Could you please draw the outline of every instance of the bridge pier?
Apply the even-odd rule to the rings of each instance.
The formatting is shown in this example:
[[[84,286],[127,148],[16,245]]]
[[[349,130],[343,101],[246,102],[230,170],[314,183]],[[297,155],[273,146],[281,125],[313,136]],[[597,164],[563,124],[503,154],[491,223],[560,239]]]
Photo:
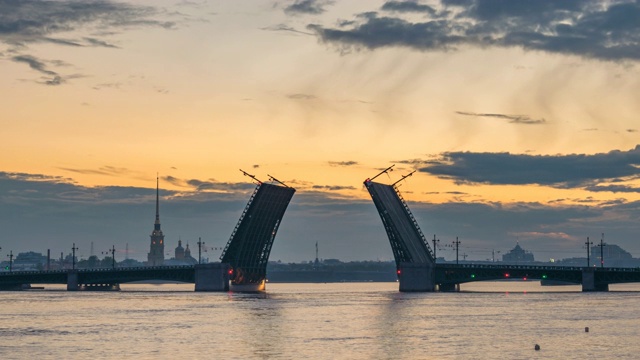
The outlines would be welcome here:
[[[228,263],[209,263],[207,264],[201,264],[195,265],[195,291],[206,291],[210,292],[217,291],[229,291],[229,271],[230,267]]]
[[[435,291],[435,273],[433,265],[425,263],[410,263],[405,262],[400,263],[398,276],[399,280],[399,292],[431,292]]]
[[[67,291],[76,291],[80,290],[78,279],[78,270],[69,270],[67,274]]]
[[[605,292],[609,291],[609,284],[605,283],[597,283],[595,277],[596,269],[591,267],[582,269],[582,292]]]

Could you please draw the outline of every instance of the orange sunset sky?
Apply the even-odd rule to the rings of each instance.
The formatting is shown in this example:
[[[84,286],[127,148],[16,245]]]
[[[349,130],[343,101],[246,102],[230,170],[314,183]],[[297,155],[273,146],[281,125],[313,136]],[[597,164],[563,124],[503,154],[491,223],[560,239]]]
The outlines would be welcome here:
[[[280,228],[271,259],[287,261],[311,260],[317,240],[323,257],[349,260],[392,259],[382,224],[361,181],[396,163],[394,171],[376,180],[391,183],[413,170],[417,172],[400,186],[427,238],[436,234],[446,244],[459,235],[469,259],[486,259],[491,250],[507,251],[518,242],[541,259],[583,256],[586,236],[599,240],[603,232],[608,240],[640,257],[637,226],[640,215],[640,66],[640,4],[635,1],[496,1],[474,0],[408,1],[173,1],[40,1],[0,2],[0,125],[0,222],[2,251],[67,251],[75,240],[87,257],[90,241],[101,250],[115,245],[121,255],[127,243],[134,258],[145,259],[153,220],[156,173],[160,175],[162,223],[169,249],[181,238],[194,244],[200,236],[213,247],[224,245],[251,192],[250,180],[237,169],[243,169],[266,181],[271,174],[298,190]]]

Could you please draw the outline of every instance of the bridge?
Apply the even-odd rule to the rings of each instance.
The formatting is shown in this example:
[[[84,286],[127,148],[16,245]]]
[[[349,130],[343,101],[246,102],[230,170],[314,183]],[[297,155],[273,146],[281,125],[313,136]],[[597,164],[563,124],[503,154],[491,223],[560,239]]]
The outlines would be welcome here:
[[[553,266],[455,264],[436,264],[435,258],[418,224],[396,186],[397,183],[412,175],[413,172],[403,177],[398,181],[390,185],[374,182],[374,179],[390,170],[393,165],[373,177],[365,180],[364,184],[370,195],[380,216],[391,246],[396,264],[400,291],[406,292],[453,291],[459,290],[459,284],[468,282],[516,279],[534,279],[572,284],[582,284],[582,291],[608,291],[609,284],[620,283],[640,282],[640,269],[636,268],[559,267]]]
[[[40,284],[66,284],[69,291],[80,290],[119,290],[119,284],[140,281],[157,280],[174,282],[195,283],[195,291],[223,291],[229,289],[229,265],[221,263],[211,263],[198,265],[180,266],[164,266],[119,268],[83,269],[44,271],[29,271],[7,272],[0,273],[0,290],[21,290],[25,285]]]
[[[271,250],[278,228],[290,201],[296,191],[271,176],[271,179],[276,181],[281,185],[263,183],[256,179],[252,175],[245,173],[245,175],[250,176],[258,183],[235,228],[220,258],[222,262],[230,264],[231,268],[231,290],[248,291],[260,291],[265,289],[266,269]]]
[[[157,266],[126,268],[96,269],[80,269],[49,271],[6,272],[0,273],[0,290],[19,290],[28,287],[32,284],[67,284],[67,290],[119,290],[119,284],[140,281],[158,280],[176,282],[195,283],[195,291],[261,291],[265,288],[266,269],[271,249],[278,229],[287,207],[296,190],[271,176],[269,178],[274,184],[261,182],[253,176],[241,170],[246,175],[251,177],[257,184],[220,258],[222,262],[184,266]],[[158,216],[156,211],[156,225]]]

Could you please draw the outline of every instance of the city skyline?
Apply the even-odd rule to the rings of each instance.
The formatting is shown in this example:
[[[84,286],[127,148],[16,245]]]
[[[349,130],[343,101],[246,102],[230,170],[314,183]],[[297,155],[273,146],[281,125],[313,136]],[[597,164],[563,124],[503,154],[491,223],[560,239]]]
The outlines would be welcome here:
[[[156,175],[160,176],[160,214],[167,244],[203,239],[208,247],[224,247],[255,185],[237,169],[241,168],[266,182],[270,174],[297,189],[278,232],[271,258],[288,262],[313,259],[317,241],[322,257],[349,260],[392,259],[392,254],[381,221],[361,182],[394,163],[394,171],[378,180],[390,183],[417,169],[400,187],[427,239],[436,234],[444,246],[459,237],[470,259],[489,259],[492,250],[510,250],[518,241],[542,260],[550,253],[581,257],[586,237],[620,245],[637,257],[640,253],[637,222],[640,217],[640,130],[637,120],[640,104],[638,5],[637,1],[489,2],[478,0],[407,1],[155,1],[28,1],[0,3],[0,68],[3,116],[0,138],[0,221],[2,251],[69,251],[73,242],[86,254],[92,241],[100,251],[115,245],[122,256],[128,242],[132,258],[145,259],[153,223]]]

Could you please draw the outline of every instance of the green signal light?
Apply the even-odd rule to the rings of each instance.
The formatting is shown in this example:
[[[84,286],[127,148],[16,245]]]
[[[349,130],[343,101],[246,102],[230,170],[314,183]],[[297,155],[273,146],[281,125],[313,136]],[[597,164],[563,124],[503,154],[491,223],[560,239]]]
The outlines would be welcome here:
[[[471,278],[475,278],[475,274],[471,274]]]
[[[543,279],[547,279],[547,275],[544,275],[543,273],[542,278]]]

